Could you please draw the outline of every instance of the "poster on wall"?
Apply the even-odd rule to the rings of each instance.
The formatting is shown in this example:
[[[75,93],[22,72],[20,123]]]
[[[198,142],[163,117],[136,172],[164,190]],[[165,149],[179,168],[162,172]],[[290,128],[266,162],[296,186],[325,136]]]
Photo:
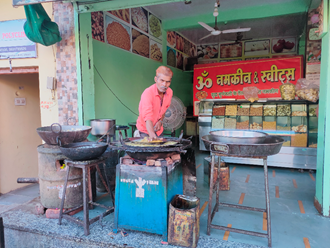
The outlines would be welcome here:
[[[253,60],[264,59],[271,58],[268,56],[263,56],[261,57],[257,57],[245,58],[246,62],[248,60]]]
[[[321,62],[321,43],[320,41],[316,41],[314,42],[309,42],[307,43],[306,52],[306,59],[307,63]]]
[[[176,66],[178,69],[183,70],[183,54],[181,52],[177,52],[176,55],[176,64],[177,62]]]
[[[156,61],[161,62],[162,62],[163,58],[162,53],[162,44],[154,40],[150,39],[150,58]]]
[[[180,35],[177,33],[176,34],[176,44],[175,48],[180,51],[183,52],[184,44],[184,38]]]
[[[176,44],[176,33],[173,31],[167,31],[167,46],[174,48],[175,48]]]
[[[191,43],[191,46],[189,56],[192,57],[196,57],[197,55],[197,46],[195,44]]]
[[[153,14],[149,13],[149,33],[156,38],[161,39],[162,39],[162,27],[161,20],[155,16]]]
[[[292,53],[296,52],[296,38],[273,38],[272,41],[272,54],[287,53]]]
[[[176,51],[173,49],[169,47],[167,47],[167,65],[169,66],[176,67]]]
[[[217,44],[212,44],[208,45],[198,45],[197,48],[197,56],[202,59],[214,59],[218,58],[218,49],[219,45]]]
[[[27,5],[40,3],[55,2],[61,2],[64,0],[12,0],[12,5],[15,6]]]
[[[98,40],[102,42],[105,42],[104,37],[104,23],[103,12],[101,11],[97,11],[99,12],[92,12],[91,15],[92,33],[92,38],[96,40]]]
[[[244,46],[244,52],[245,56],[255,56],[266,55],[270,53],[270,40],[268,39],[264,39],[266,40],[247,41],[245,41]]]
[[[279,88],[283,83],[291,83],[296,84],[297,80],[303,76],[303,56],[293,56],[295,57],[272,59],[263,59],[247,61],[237,61],[233,62],[199,65],[195,65],[194,69],[193,84],[193,100],[194,102],[206,99],[218,99],[227,98],[244,99],[243,90],[244,87],[254,86],[259,89],[259,98],[273,98],[281,96]]]
[[[108,13],[109,13],[124,21],[128,23],[130,23],[130,16],[129,9],[118,9],[120,10],[116,10],[108,11]]]
[[[18,20],[6,21],[0,22],[0,29],[2,33],[0,39],[0,59],[15,58],[37,58],[36,44],[27,38],[24,31],[23,26],[26,21],[25,19],[20,19],[22,20]]]
[[[129,51],[131,50],[130,31],[130,27],[114,19],[107,15],[106,16],[105,21],[106,31],[105,38],[106,36],[107,43],[123,49]]]
[[[148,33],[148,11],[141,7],[136,7],[138,8],[132,8],[131,10],[132,24],[136,27],[143,31],[144,32]]]
[[[238,43],[234,43],[220,44],[220,58],[229,58],[242,57],[242,42],[236,42]]]
[[[133,28],[132,29],[132,52],[139,55],[149,58],[149,37],[144,34]]]

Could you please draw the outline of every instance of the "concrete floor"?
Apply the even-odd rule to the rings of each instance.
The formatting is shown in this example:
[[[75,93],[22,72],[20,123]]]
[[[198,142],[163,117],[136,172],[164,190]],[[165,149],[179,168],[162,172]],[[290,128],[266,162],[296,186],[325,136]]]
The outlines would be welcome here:
[[[33,214],[34,205],[38,202],[39,190],[39,185],[35,184],[14,191],[4,195],[0,196],[0,214],[3,218],[5,229],[6,247],[164,247],[161,243],[161,236],[141,232],[126,230],[129,235],[123,238],[120,234],[114,235],[109,235],[113,227],[113,214],[106,217],[101,222],[97,222],[91,225],[91,233],[88,237],[84,236],[82,228],[64,220],[60,227],[57,220],[47,219],[43,216],[37,216]],[[294,170],[269,167],[270,202],[271,206],[272,247],[277,248],[291,247],[302,248],[325,248],[329,247],[330,239],[328,232],[330,228],[330,219],[320,216],[313,205],[315,190],[315,174],[307,171],[301,172]],[[200,239],[197,247],[267,247],[267,239],[230,232],[212,229],[210,237],[206,235],[208,192],[208,185],[204,178],[204,159],[209,153],[199,152],[196,156],[197,178],[197,195],[200,199],[200,204],[202,213],[200,219]],[[263,208],[265,207],[263,168],[259,166],[230,165],[230,191],[220,191],[220,201],[229,203],[238,204],[239,200],[243,200],[242,205]],[[221,207],[214,217],[213,224],[230,225],[234,228],[263,232],[263,227],[266,223],[262,213],[225,208]],[[106,205],[111,205],[110,197],[106,196],[98,201]],[[100,209],[96,208],[90,211],[90,218],[100,213]],[[76,215],[82,217],[82,211]],[[20,242],[21,236],[25,240]]]

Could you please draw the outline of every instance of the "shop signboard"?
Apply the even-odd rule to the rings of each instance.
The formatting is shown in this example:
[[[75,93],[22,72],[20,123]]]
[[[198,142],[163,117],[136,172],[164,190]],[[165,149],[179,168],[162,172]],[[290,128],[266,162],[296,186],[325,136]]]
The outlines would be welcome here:
[[[63,0],[12,0],[13,6],[29,5],[30,4],[44,3],[49,2],[60,2],[60,1],[62,2]]]
[[[33,58],[37,57],[36,48],[36,44],[27,38],[24,31],[23,26],[26,21],[24,18],[19,20],[15,20],[7,21],[0,22],[0,31],[1,29],[0,38],[0,59],[15,58]]]
[[[303,56],[293,56],[291,57],[286,57],[273,59],[264,59],[245,61],[239,61],[224,63],[207,64],[195,65],[194,69],[193,88],[194,114],[197,114],[197,110],[195,113],[195,107],[198,106],[200,100],[207,99],[244,99],[243,88],[254,86],[259,89],[258,98],[276,98],[281,97],[279,88],[282,84],[287,83],[296,84],[297,80],[303,76]]]

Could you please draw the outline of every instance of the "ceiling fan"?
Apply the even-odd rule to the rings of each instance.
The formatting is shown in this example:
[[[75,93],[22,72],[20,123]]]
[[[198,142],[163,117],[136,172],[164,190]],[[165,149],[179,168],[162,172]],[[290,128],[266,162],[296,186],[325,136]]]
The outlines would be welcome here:
[[[210,34],[206,36],[201,38],[200,40],[204,39],[213,35],[213,36],[220,35],[222,32],[223,34],[230,33],[234,33],[238,32],[239,33],[249,31],[252,29],[250,28],[243,28],[229,29],[221,31],[217,26],[217,17],[219,13],[218,12],[218,7],[220,6],[220,2],[219,0],[215,2],[215,3],[213,15],[215,18],[215,24],[214,28],[213,28],[206,24],[202,22],[197,22],[206,29],[211,32]]]

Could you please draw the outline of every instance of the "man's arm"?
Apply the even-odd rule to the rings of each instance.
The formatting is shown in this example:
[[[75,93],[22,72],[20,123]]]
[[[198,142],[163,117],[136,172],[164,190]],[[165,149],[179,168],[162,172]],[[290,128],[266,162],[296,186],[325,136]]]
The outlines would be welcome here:
[[[165,112],[160,119],[160,120],[157,121],[154,127],[154,131],[156,132],[160,130],[163,124],[163,120],[165,116]]]
[[[157,138],[157,136],[154,129],[153,124],[151,120],[147,120],[146,123],[146,128],[148,132],[149,136],[150,141],[151,140]]]

